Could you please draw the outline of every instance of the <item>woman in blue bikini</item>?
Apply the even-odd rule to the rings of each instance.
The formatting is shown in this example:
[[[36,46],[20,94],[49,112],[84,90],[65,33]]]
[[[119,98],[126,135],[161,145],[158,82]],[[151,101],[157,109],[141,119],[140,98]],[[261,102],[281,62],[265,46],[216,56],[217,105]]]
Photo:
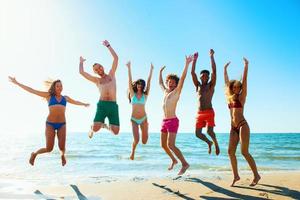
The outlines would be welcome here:
[[[129,86],[129,93],[128,95],[129,101],[132,105],[132,113],[131,117],[133,136],[134,139],[132,145],[132,151],[130,157],[131,160],[134,160],[135,151],[136,147],[139,142],[139,127],[140,127],[142,134],[142,143],[146,145],[148,138],[148,127],[147,116],[145,110],[145,104],[149,93],[150,87],[151,77],[152,79],[153,66],[151,62],[151,64],[150,73],[147,81],[147,85],[146,85],[144,80],[142,79],[138,79],[138,80],[134,82],[132,81],[131,68],[131,63],[129,62],[126,64],[128,68]]]
[[[35,152],[32,152],[29,162],[32,165],[34,165],[34,162],[37,155],[50,152],[54,149],[53,148],[55,140],[55,133],[57,132],[58,141],[58,145],[61,152],[61,157],[62,167],[66,164],[65,152],[66,130],[66,124],[65,113],[66,103],[68,102],[72,104],[85,106],[86,107],[90,105],[79,101],[74,100],[67,96],[62,96],[61,93],[63,88],[60,80],[55,80],[57,81],[52,82],[48,92],[40,91],[31,88],[18,82],[14,77],[9,77],[10,81],[25,90],[33,94],[37,95],[46,99],[48,103],[49,110],[49,114],[47,118],[45,134],[46,138],[46,147],[40,149]]]

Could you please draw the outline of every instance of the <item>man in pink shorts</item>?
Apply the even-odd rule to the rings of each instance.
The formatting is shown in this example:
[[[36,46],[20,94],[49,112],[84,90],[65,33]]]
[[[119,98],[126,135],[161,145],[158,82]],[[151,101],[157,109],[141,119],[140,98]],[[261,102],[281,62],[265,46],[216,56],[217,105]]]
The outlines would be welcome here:
[[[215,146],[216,155],[219,155],[220,152],[217,140],[213,129],[215,125],[214,118],[215,114],[212,105],[212,98],[214,93],[214,89],[216,84],[216,65],[214,59],[214,52],[212,48],[210,51],[211,64],[212,68],[212,73],[210,83],[209,80],[209,70],[201,70],[200,75],[201,84],[198,80],[197,76],[195,72],[195,68],[198,56],[198,53],[195,53],[194,56],[191,73],[194,85],[195,85],[198,96],[198,111],[196,119],[196,128],[195,133],[198,138],[204,141],[208,144],[208,153],[211,154],[211,147],[213,143]],[[202,128],[207,127],[207,131],[208,135],[212,138],[213,142],[208,139],[202,132]]]
[[[184,69],[180,80],[177,75],[173,74],[169,74],[166,79],[166,83],[167,87],[165,87],[162,76],[162,71],[164,70],[165,66],[161,68],[160,72],[159,81],[161,87],[164,93],[164,100],[163,104],[164,116],[161,129],[161,146],[169,156],[171,158],[172,162],[168,170],[172,170],[174,166],[178,163],[177,159],[174,157],[173,152],[180,161],[181,161],[182,167],[178,174],[178,175],[182,175],[189,168],[189,164],[188,164],[180,150],[175,146],[176,138],[176,134],[178,130],[179,124],[179,120],[176,116],[176,108],[186,76],[189,64],[193,61],[193,56],[188,56],[190,57],[186,57],[186,61]]]

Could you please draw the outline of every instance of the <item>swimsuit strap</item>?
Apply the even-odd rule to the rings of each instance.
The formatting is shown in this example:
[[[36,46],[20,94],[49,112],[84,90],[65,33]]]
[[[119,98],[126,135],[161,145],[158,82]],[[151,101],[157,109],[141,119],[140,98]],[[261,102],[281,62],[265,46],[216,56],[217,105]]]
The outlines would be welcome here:
[[[58,101],[54,95],[52,96],[51,96],[50,100],[49,98],[48,106],[59,105],[66,106],[66,98],[63,96],[62,96],[60,101]]]

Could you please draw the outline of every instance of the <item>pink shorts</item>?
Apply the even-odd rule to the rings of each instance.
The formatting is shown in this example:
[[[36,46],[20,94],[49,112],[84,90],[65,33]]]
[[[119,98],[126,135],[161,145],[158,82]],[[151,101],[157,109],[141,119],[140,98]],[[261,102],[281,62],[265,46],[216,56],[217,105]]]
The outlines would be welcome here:
[[[207,126],[210,127],[214,127],[215,125],[214,119],[215,115],[214,110],[212,109],[208,109],[210,110],[198,111],[198,113],[196,119],[196,128],[199,129],[197,128],[202,128]]]
[[[161,127],[161,132],[165,133],[169,132],[170,133],[177,133],[179,126],[179,120],[176,116],[175,118],[163,119]]]

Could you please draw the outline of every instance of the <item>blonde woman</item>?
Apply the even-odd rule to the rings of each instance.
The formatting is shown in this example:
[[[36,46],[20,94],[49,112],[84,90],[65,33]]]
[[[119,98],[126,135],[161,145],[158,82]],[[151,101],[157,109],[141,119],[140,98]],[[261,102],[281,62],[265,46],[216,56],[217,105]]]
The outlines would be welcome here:
[[[244,57],[244,72],[243,77],[241,82],[237,80],[229,80],[227,72],[227,69],[230,63],[229,61],[224,68],[224,76],[226,91],[225,93],[230,111],[231,121],[230,139],[229,143],[228,152],[231,163],[233,173],[234,177],[233,181],[231,185],[232,187],[240,178],[238,172],[236,154],[235,156],[237,146],[240,141],[241,147],[241,152],[244,157],[248,163],[253,173],[254,178],[250,186],[255,186],[261,178],[257,170],[256,164],[253,158],[249,152],[250,129],[248,124],[244,116],[243,112],[247,94],[247,84],[248,64],[248,60]]]
[[[34,162],[37,155],[50,152],[53,150],[55,139],[55,135],[57,132],[58,141],[58,145],[61,152],[61,157],[62,167],[66,164],[65,152],[66,134],[66,122],[65,113],[66,103],[68,102],[72,104],[79,105],[86,107],[90,105],[79,101],[74,100],[68,96],[64,96],[61,94],[63,87],[61,81],[57,80],[53,81],[48,91],[47,92],[43,91],[39,91],[20,83],[13,77],[9,77],[10,81],[28,92],[44,98],[48,102],[49,112],[46,122],[46,128],[45,132],[46,140],[46,147],[40,149],[35,152],[32,152],[29,162],[32,165],[34,165]]]
[[[129,101],[132,105],[132,110],[131,119],[133,135],[132,151],[130,157],[131,160],[134,160],[135,151],[136,147],[139,142],[139,128],[141,129],[142,135],[142,143],[146,145],[148,138],[148,123],[145,108],[146,101],[149,94],[150,89],[150,85],[153,71],[153,66],[151,62],[151,66],[149,76],[147,82],[147,86],[143,79],[137,79],[139,80],[133,82],[132,80],[131,67],[131,62],[128,62],[126,65],[128,69],[128,75],[129,81],[128,83],[129,93],[128,95]]]

